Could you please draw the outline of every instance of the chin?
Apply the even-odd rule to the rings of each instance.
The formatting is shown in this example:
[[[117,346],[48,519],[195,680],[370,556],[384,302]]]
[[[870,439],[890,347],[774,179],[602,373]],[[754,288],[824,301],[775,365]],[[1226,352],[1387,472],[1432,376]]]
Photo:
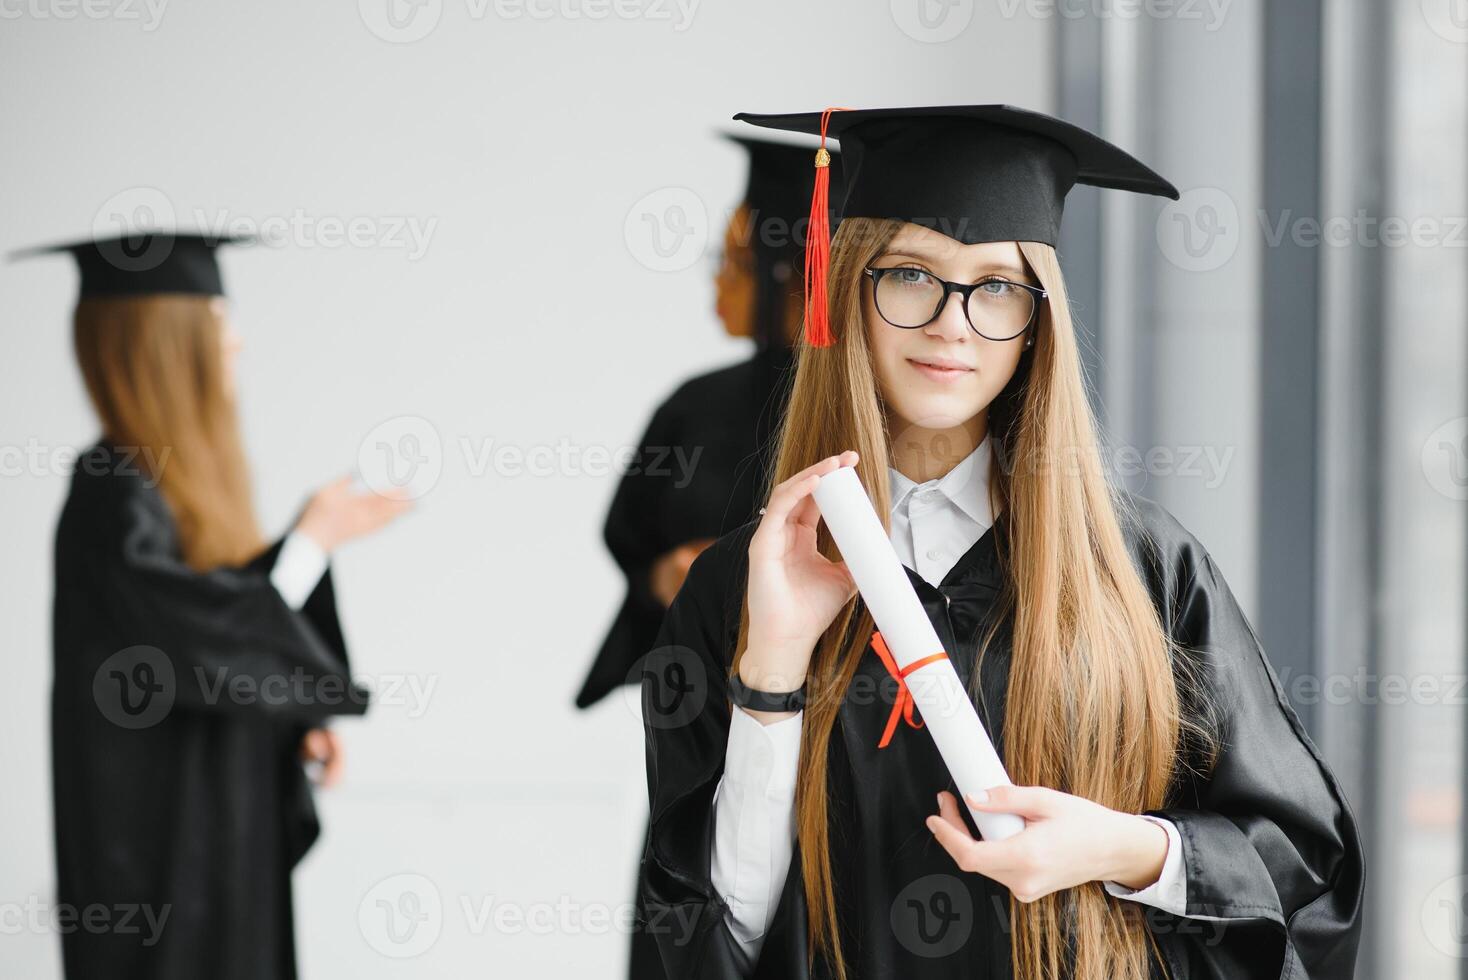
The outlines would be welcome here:
[[[902,426],[938,430],[953,428],[963,425],[980,413],[982,405],[961,403],[951,399],[926,399],[918,402],[895,406]]]

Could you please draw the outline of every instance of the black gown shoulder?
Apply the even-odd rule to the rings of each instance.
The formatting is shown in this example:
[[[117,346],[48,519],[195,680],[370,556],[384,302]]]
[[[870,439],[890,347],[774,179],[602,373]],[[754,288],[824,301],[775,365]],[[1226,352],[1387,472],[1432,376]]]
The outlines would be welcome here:
[[[1207,701],[1184,702],[1220,735],[1217,760],[1207,774],[1180,769],[1169,806],[1152,812],[1176,823],[1182,840],[1189,917],[1146,910],[1168,974],[1175,978],[1350,977],[1359,940],[1363,861],[1355,820],[1339,785],[1289,705],[1256,634],[1204,546],[1163,507],[1148,498],[1118,491],[1118,513],[1134,563],[1170,634]],[[837,896],[852,976],[1010,977],[1005,890],[980,876],[962,874],[927,836],[921,821],[951,780],[925,733],[904,728],[885,751],[874,749],[892,700],[852,698],[842,707],[831,743],[828,772]],[[697,559],[666,618],[643,675],[643,704],[652,826],[645,852],[639,907],[643,927],[656,936],[670,976],[734,978],[744,975],[723,899],[713,889],[709,871],[714,791],[722,774],[730,714],[727,687],[744,590],[751,522],[725,535]],[[994,532],[976,543],[938,588],[908,572],[1000,750],[1009,658],[1008,631],[1001,627],[974,680],[977,635],[994,617],[1002,572]],[[753,976],[806,978],[805,910],[798,853]],[[922,921],[902,921],[900,898],[916,888],[943,891],[944,908],[966,910],[962,942],[935,948],[926,944]],[[857,674],[877,685],[884,677],[869,650]]]
[[[774,435],[783,415],[792,358],[787,350],[765,349],[746,360],[685,380],[657,407],[619,484],[604,523],[603,540],[626,580],[625,598],[598,650],[576,698],[577,707],[587,708],[635,677],[636,666],[651,647],[665,610],[650,589],[650,569],[658,557],[687,542],[719,537],[750,519],[758,505],[756,500],[772,458]]]
[[[296,975],[289,872],[319,834],[312,794],[298,756],[301,734],[333,715],[365,712],[369,694],[352,681],[329,570],[300,610],[289,608],[269,580],[280,542],[244,565],[197,572],[181,561],[176,525],[161,493],[127,454],[103,443],[80,455],[56,533],[51,731],[58,902],[65,906],[143,909],[134,922],[156,921],[157,929],[73,930],[63,935],[63,959],[68,977],[263,980]]]

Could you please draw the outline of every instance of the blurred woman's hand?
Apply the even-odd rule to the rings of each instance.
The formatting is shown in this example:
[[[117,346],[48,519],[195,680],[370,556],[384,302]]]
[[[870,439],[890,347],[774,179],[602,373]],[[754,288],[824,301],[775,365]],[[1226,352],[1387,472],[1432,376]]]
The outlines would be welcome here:
[[[333,730],[325,728],[309,730],[303,738],[300,748],[300,755],[303,762],[320,764],[321,770],[318,782],[323,788],[331,788],[341,781],[344,770],[344,756],[341,740]]]
[[[671,605],[686,578],[691,565],[700,553],[713,543],[713,539],[699,539],[679,546],[667,552],[657,559],[650,570],[650,590],[665,609]]]
[[[348,476],[334,482],[317,491],[309,500],[296,526],[296,530],[308,536],[324,550],[330,552],[349,540],[373,533],[412,508],[410,500],[369,491],[354,491],[351,487],[352,478]]]

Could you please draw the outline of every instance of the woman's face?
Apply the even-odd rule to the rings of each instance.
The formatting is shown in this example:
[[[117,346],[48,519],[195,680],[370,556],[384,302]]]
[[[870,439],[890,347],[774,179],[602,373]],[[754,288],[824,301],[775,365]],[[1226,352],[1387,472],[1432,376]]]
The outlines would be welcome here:
[[[887,323],[877,311],[871,277],[863,276],[863,309],[869,344],[876,367],[877,380],[895,430],[916,428],[943,430],[961,426],[984,411],[1014,375],[1031,329],[1006,341],[989,340],[973,331],[965,314],[961,297],[949,294],[939,315],[923,328],[903,329]],[[947,281],[967,284],[995,275],[1018,282],[1039,285],[1028,269],[1016,242],[994,242],[965,245],[946,235],[909,223],[871,263],[873,267],[906,267],[920,269]]]
[[[242,339],[233,327],[226,302],[223,297],[215,297],[210,300],[210,307],[219,324],[220,334],[220,349],[223,362],[222,367],[222,377],[226,391],[232,396],[235,392],[236,366],[238,355],[243,345]]]
[[[754,255],[750,242],[750,212],[747,205],[741,205],[732,216],[725,233],[723,248],[723,261],[716,276],[716,311],[728,335],[736,337],[752,337],[755,331],[755,288]]]

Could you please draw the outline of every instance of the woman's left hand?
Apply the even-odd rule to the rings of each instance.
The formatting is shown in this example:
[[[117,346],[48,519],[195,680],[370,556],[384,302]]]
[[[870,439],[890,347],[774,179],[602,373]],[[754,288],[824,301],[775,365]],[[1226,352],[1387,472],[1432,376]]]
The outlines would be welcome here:
[[[1026,828],[1011,838],[992,842],[974,838],[963,821],[954,795],[946,791],[938,794],[939,814],[927,818],[926,825],[962,870],[983,874],[1008,888],[1018,901],[1029,903],[1057,891],[1091,881],[1113,881],[1129,888],[1143,888],[1159,878],[1169,845],[1167,832],[1160,826],[1142,817],[1115,811],[1087,799],[1042,787],[999,786],[988,791],[985,801],[968,800],[973,810],[1016,814],[1026,819]]]

